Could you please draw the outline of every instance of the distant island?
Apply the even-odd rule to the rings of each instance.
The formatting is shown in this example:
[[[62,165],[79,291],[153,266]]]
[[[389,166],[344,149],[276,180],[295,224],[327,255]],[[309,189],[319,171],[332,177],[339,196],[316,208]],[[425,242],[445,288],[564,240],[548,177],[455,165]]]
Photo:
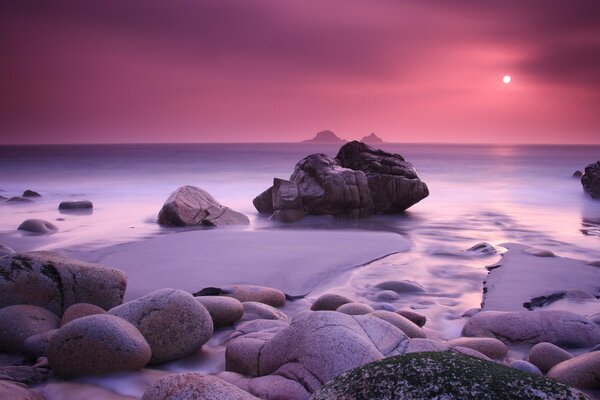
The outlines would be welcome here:
[[[376,133],[371,133],[370,135],[363,137],[360,141],[367,144],[379,144],[383,143],[383,139],[382,139],[375,134]]]
[[[338,143],[342,144],[348,142],[345,140],[340,138],[333,132],[329,130],[325,130],[317,133],[314,138],[302,141],[302,143]]]

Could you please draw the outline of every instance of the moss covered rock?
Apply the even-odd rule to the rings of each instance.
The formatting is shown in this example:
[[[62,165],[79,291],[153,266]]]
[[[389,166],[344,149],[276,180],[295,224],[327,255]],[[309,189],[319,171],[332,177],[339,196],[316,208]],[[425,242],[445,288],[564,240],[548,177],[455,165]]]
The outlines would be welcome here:
[[[326,384],[312,396],[312,400],[336,399],[340,400],[363,399],[424,399],[441,398],[446,399],[477,400],[506,398],[526,400],[531,399],[589,399],[586,395],[572,388],[541,377],[530,374],[495,363],[452,352],[425,352],[392,357],[361,366],[339,376]]]

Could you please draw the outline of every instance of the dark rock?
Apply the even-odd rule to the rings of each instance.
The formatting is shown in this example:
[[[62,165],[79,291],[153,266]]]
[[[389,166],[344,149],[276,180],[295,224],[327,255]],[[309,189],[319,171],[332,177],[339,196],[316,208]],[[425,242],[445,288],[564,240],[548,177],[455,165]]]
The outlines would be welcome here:
[[[7,202],[16,203],[31,203],[34,201],[29,198],[18,196],[13,196],[8,199]]]
[[[383,143],[383,140],[374,133],[371,133],[371,134],[360,139],[360,142],[371,145],[371,144],[376,145],[374,144],[379,144]]]
[[[109,309],[121,303],[126,289],[126,275],[119,270],[66,257],[56,253],[39,251],[41,252],[14,253],[0,258],[0,307],[16,304],[29,304],[41,306],[61,316],[68,306],[78,303],[91,303],[105,309]]]
[[[93,208],[93,204],[91,201],[87,200],[82,200],[78,201],[64,201],[60,203],[58,209],[61,210],[74,210],[87,209],[91,209]]]
[[[274,181],[278,186],[277,191],[275,185],[255,198],[254,205],[260,213],[274,213],[275,218],[284,210],[289,211],[291,216],[284,213],[285,220],[297,220],[302,214],[362,217],[378,213],[395,213],[403,211],[429,195],[427,187],[418,177],[415,168],[399,155],[376,150],[363,143],[355,141],[343,145],[334,160],[324,154],[313,154],[297,163],[289,181]],[[278,195],[278,191],[282,191],[283,195]]]
[[[326,130],[316,133],[315,138],[304,140],[303,143],[345,143],[346,141],[340,138],[333,132],[329,130]]]
[[[252,301],[242,303],[244,312],[243,314],[242,321],[247,321],[259,319],[276,320],[287,320],[287,315],[275,308],[266,304]]]
[[[197,350],[212,337],[213,325],[209,312],[190,294],[181,290],[171,289],[161,289],[109,310],[109,313],[130,322],[140,331],[152,349],[151,363],[163,362],[177,359],[190,354]]]
[[[70,306],[66,309],[62,316],[60,325],[62,326],[73,320],[90,315],[105,314],[106,312],[105,310],[93,304],[85,303],[78,303]]]
[[[572,176],[575,178],[581,178],[583,176],[583,172],[579,170],[576,170],[573,174]]]
[[[49,344],[48,353],[49,362],[55,374],[64,378],[88,375],[98,375],[123,371],[140,370],[150,361],[151,351],[150,346],[139,331],[131,324],[125,320],[109,314],[93,315],[74,320],[60,328],[52,337]]]
[[[417,326],[422,327],[426,324],[427,319],[425,315],[418,313],[414,311],[406,310],[397,310],[396,313],[408,319],[417,325]]]
[[[539,369],[538,367],[531,363],[523,360],[514,360],[509,363],[509,367],[521,370],[522,371],[540,376],[543,376],[543,374]]]
[[[596,199],[600,199],[600,160],[595,163],[587,165],[584,173],[581,178],[581,182],[584,189],[592,198]]]
[[[19,225],[18,230],[21,230],[34,233],[45,234],[54,233],[59,230],[57,226],[47,221],[40,219],[27,219]]]
[[[484,242],[471,246],[467,251],[468,252],[473,254],[490,255],[496,254],[497,252],[496,248],[492,245],[488,243]]]
[[[336,294],[328,293],[319,297],[311,306],[311,310],[315,311],[326,310],[334,311],[342,305],[353,302],[348,297]]]
[[[275,178],[273,182],[272,191],[272,203],[273,213],[272,218],[279,221],[286,222],[295,222],[302,219],[305,215],[304,207],[302,199],[300,195],[299,189],[296,183],[281,179]]]
[[[54,334],[59,330],[57,329],[53,329],[48,331],[28,337],[24,342],[23,346],[23,350],[26,355],[31,359],[37,359],[40,357],[47,357],[48,348],[50,340]]]
[[[222,205],[207,192],[198,187],[192,186],[182,186],[173,192],[165,202],[159,213],[157,222],[162,225],[177,226],[196,226],[200,225],[211,226],[236,225],[245,225],[249,224],[249,219],[243,214]]]
[[[0,351],[13,352],[19,352],[23,350],[23,344],[28,337],[51,330],[58,328],[60,320],[56,315],[44,308],[32,305],[13,305],[0,309]]]
[[[209,400],[213,399],[242,400],[258,400],[256,397],[240,389],[233,385],[213,376],[196,373],[179,373],[168,375],[154,382],[151,387],[146,390],[142,396],[142,400]]]
[[[486,399],[518,399],[522,400],[539,399],[555,400],[564,399],[588,399],[588,397],[574,389],[545,378],[501,365],[493,362],[451,352],[422,352],[388,358],[365,365],[341,375],[329,382],[310,398],[314,400],[339,399],[349,400],[370,399],[398,399],[427,400],[435,398],[442,399],[479,400]]]
[[[41,194],[32,190],[25,190],[22,195],[22,197],[41,197]]]

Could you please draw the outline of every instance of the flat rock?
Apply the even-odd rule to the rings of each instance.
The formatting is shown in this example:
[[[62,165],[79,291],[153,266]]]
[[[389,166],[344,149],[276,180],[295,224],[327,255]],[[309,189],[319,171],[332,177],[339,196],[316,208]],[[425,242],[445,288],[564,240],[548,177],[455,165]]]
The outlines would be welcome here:
[[[0,309],[0,351],[11,352],[19,352],[23,350],[23,344],[28,337],[55,329],[59,327],[60,319],[54,314],[46,309],[37,306],[29,305],[14,305]]]
[[[508,350],[505,344],[501,341],[495,338],[467,337],[461,337],[448,341],[448,345],[452,347],[456,347],[458,346],[470,348],[479,352],[491,358],[500,359],[506,355]]]
[[[311,305],[311,310],[316,311],[323,311],[327,310],[334,311],[342,305],[353,302],[352,300],[344,296],[337,294],[331,293],[327,293],[321,296]]]
[[[492,362],[452,352],[435,352],[433,353],[415,353],[392,357],[361,366],[339,376],[329,382],[310,398],[314,400],[342,399],[347,400],[372,399],[409,399],[413,400],[450,399],[479,400],[488,399],[518,399],[522,400],[541,399],[549,400],[570,399],[588,399],[588,397],[574,389],[551,380]]]
[[[28,189],[23,192],[22,197],[33,197],[33,198],[37,197],[41,197],[41,194],[35,191],[31,190]]]
[[[331,311],[309,311],[298,314],[289,326],[277,334],[263,346],[259,353],[259,375],[275,374],[300,382],[310,392],[317,390],[321,385],[344,372],[370,361],[378,360],[387,356],[403,353],[409,341],[404,333],[392,325],[378,318],[365,315],[353,316]]]
[[[65,309],[76,303],[91,303],[105,309],[111,308],[121,303],[125,292],[127,281],[125,274],[119,270],[66,257],[56,253],[41,251],[11,254],[0,258],[0,294],[0,307],[16,304],[28,304],[41,306],[61,316]]]
[[[123,319],[107,314],[102,315],[92,315],[74,320],[60,328],[51,338],[48,350],[48,360],[55,374],[64,378],[89,375],[98,375],[122,371],[139,370],[147,364],[151,356],[151,348],[140,332],[131,324]]]
[[[275,320],[287,320],[287,315],[275,308],[263,303],[249,301],[242,303],[243,307],[243,315],[242,320],[245,321],[260,319]]]
[[[483,311],[470,318],[463,327],[462,335],[473,337],[494,337],[504,342],[513,344],[522,343],[529,343],[533,344],[547,342],[566,347],[590,347],[600,343],[600,327],[580,315],[566,311],[541,310],[537,311],[503,312],[497,311]]]
[[[526,305],[536,298],[545,297],[568,290],[577,289],[593,293],[597,293],[600,280],[600,269],[586,264],[585,260],[580,260],[563,257],[542,257],[529,247],[518,244],[511,243],[501,245],[509,250],[503,254],[500,263],[492,267],[484,286],[483,304],[482,311],[521,311],[526,309]],[[576,312],[578,307],[575,302],[572,311]]]
[[[571,359],[562,362],[556,365],[548,372],[547,376],[567,385],[580,388],[591,388],[595,389],[600,388],[600,352],[596,351],[580,355]]]
[[[60,322],[61,326],[73,320],[86,316],[90,315],[103,314],[107,312],[103,309],[93,304],[85,303],[78,303],[72,305],[67,308],[63,314]]]
[[[543,342],[535,345],[531,348],[527,359],[544,373],[548,371],[556,365],[562,362],[573,358],[573,355],[557,346],[551,343]]]
[[[207,192],[198,187],[192,186],[182,186],[173,192],[165,202],[159,213],[157,222],[162,225],[177,226],[196,226],[200,225],[211,226],[236,225],[245,225],[249,224],[249,219],[243,214],[222,205]]]
[[[368,314],[376,317],[388,322],[404,332],[409,338],[425,338],[426,336],[425,332],[418,326],[414,323],[408,319],[396,313],[388,311],[382,310],[378,310]]]
[[[342,305],[336,309],[337,312],[346,314],[351,315],[362,315],[371,313],[375,310],[370,306],[366,304],[362,303],[353,302],[351,303],[347,303]]]
[[[244,313],[244,307],[240,301],[234,298],[223,296],[200,296],[195,299],[200,302],[208,311],[212,319],[214,327],[217,328],[232,325],[241,319]]]
[[[589,194],[592,198],[596,199],[600,199],[600,161],[596,161],[598,162],[587,165],[581,178],[581,181],[584,191]]]
[[[198,349],[211,338],[213,331],[212,319],[209,313],[193,296],[186,292],[174,289],[161,289],[139,298],[109,310],[110,314],[125,319],[135,326],[142,334],[149,344],[152,350],[151,363],[155,363],[178,359],[192,353]]]
[[[18,230],[26,231],[32,233],[47,234],[54,233],[58,231],[58,227],[50,222],[40,219],[27,219],[19,225]]]
[[[196,373],[180,373],[168,375],[158,380],[148,389],[143,393],[142,400],[206,400],[210,399],[245,400],[257,400],[257,398],[233,385],[213,376]]]
[[[59,204],[58,209],[61,210],[72,210],[91,209],[93,208],[93,204],[91,201],[87,200],[80,200],[78,201],[63,201]]]

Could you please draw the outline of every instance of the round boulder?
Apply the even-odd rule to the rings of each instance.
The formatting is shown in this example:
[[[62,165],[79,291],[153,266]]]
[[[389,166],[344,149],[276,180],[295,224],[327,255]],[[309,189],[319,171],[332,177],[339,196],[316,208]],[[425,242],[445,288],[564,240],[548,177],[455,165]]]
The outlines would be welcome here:
[[[573,358],[573,355],[557,346],[547,342],[543,342],[537,344],[531,348],[527,359],[544,373],[548,371],[556,365],[562,362]]]
[[[323,295],[322,295],[312,304],[311,309],[313,311],[323,311],[325,310],[334,311],[342,305],[353,302],[348,298],[338,294],[328,293]]]
[[[61,326],[62,326],[73,320],[86,316],[91,315],[101,314],[105,314],[107,312],[105,310],[95,305],[87,303],[79,303],[69,306],[65,311],[61,319]]]
[[[64,201],[60,203],[58,209],[61,210],[72,210],[91,209],[93,208],[93,204],[91,201],[87,200],[81,200],[79,201]]]
[[[491,358],[501,359],[506,355],[508,350],[506,345],[500,340],[493,338],[465,337],[461,337],[448,341],[448,345],[452,347],[466,347],[477,351]]]
[[[589,388],[596,389],[600,388],[600,352],[596,351],[578,356],[560,363],[555,366],[548,372],[547,376],[567,385],[580,388]]]
[[[580,400],[588,398],[584,394],[570,387],[551,380],[492,362],[452,352],[424,352],[392,357],[361,366],[339,376],[327,383],[313,395],[312,400],[341,399],[348,400],[371,399],[409,399],[413,400],[448,399],[480,400],[485,399],[502,399],[541,400],[545,399],[562,400]]]
[[[244,312],[242,320],[247,321],[258,319],[279,320],[287,320],[287,315],[277,309],[266,304],[250,301],[246,301],[248,302],[243,302],[243,312]]]
[[[121,371],[138,370],[144,367],[150,359],[151,353],[150,346],[139,331],[130,323],[120,318],[107,314],[102,315],[92,315],[74,320],[60,328],[50,339],[48,350],[48,360],[54,372],[60,377],[65,378],[88,375],[97,375]]]
[[[109,310],[110,314],[123,318],[135,326],[147,340],[152,350],[151,363],[163,362],[177,359],[190,354],[198,349],[211,338],[213,331],[213,323],[209,312],[190,294],[181,290],[171,289],[160,289],[149,294]]]
[[[253,285],[234,285],[232,286],[223,288],[224,293],[228,296],[232,297],[242,302],[247,302],[251,301],[263,303],[275,307],[283,307],[286,303],[286,299],[285,295],[282,291],[273,288]]]
[[[9,352],[19,352],[23,350],[23,344],[28,337],[49,331],[58,328],[60,320],[55,314],[41,307],[30,305],[14,305],[0,309],[0,351]]]
[[[408,319],[417,325],[417,326],[422,327],[426,324],[427,319],[426,316],[417,312],[408,310],[397,310],[396,313]]]
[[[208,311],[212,319],[214,327],[217,328],[231,325],[240,320],[244,313],[244,307],[240,301],[234,298],[223,296],[200,296],[195,299],[202,304]]]
[[[378,310],[367,314],[374,316],[392,324],[393,325],[404,332],[409,338],[425,338],[426,336],[424,331],[410,320],[394,312],[387,311],[383,310]]]
[[[25,231],[33,233],[46,234],[54,233],[59,230],[57,226],[47,221],[40,219],[27,219],[19,225],[18,230]]]
[[[213,399],[242,400],[258,400],[257,398],[233,385],[213,376],[196,373],[181,373],[168,375],[158,380],[149,388],[145,392],[142,397],[142,400],[198,400]]]
[[[375,310],[368,305],[363,303],[351,302],[353,303],[347,303],[342,305],[336,309],[336,311],[342,313],[350,315],[362,315],[371,313]]]

